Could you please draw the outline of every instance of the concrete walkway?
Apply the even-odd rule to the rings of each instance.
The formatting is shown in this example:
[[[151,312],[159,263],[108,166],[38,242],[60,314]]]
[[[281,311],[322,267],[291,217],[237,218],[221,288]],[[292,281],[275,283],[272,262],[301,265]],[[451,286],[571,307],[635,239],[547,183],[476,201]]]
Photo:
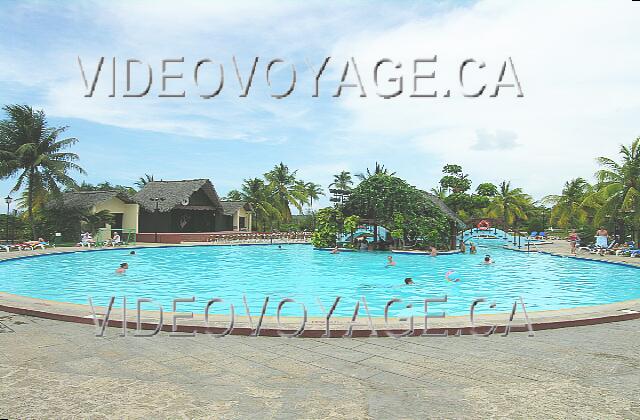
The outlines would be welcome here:
[[[170,337],[166,332],[152,338],[120,337],[118,329],[109,329],[105,338],[94,338],[94,327],[0,312],[0,418],[140,418],[375,418],[485,418],[490,416],[516,418],[640,418],[640,320],[537,332],[534,338],[522,333],[484,338],[471,336],[442,338],[304,339],[229,337],[218,339],[199,334],[196,338]]]

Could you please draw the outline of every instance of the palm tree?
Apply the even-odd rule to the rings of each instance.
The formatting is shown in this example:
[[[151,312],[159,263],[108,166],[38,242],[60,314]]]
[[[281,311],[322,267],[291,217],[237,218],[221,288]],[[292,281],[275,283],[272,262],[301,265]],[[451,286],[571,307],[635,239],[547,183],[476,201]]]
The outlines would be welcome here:
[[[396,175],[396,172],[391,172],[383,165],[376,162],[374,171],[372,173],[367,167],[366,172],[366,174],[362,173],[355,174],[355,176],[361,180],[362,181],[374,175],[382,174],[392,176]]]
[[[114,215],[107,210],[102,210],[98,212],[93,213],[88,210],[81,210],[78,212],[78,216],[84,228],[89,231],[94,235],[95,235],[98,229],[108,224],[112,223],[114,219]]]
[[[310,207],[313,207],[313,200],[318,200],[321,195],[325,195],[320,184],[315,183],[311,182],[308,182],[304,184],[305,188],[305,192],[309,200],[309,203]]]
[[[441,186],[436,188],[431,188],[430,192],[435,196],[440,199],[443,200],[446,198],[447,194],[447,189]]]
[[[234,189],[234,190],[229,191],[225,197],[224,196],[224,200],[229,201],[242,201],[244,200],[243,195],[240,191]]]
[[[517,220],[527,220],[526,208],[532,206],[532,201],[531,197],[524,193],[521,188],[511,189],[510,182],[504,181],[500,184],[498,193],[491,201],[488,208],[488,213],[490,217],[502,218],[505,224],[505,228],[512,225]]]
[[[290,171],[288,167],[281,162],[270,171],[264,174],[265,178],[268,182],[269,188],[272,190],[276,206],[282,215],[282,219],[287,222],[291,220],[291,214],[290,205],[292,205],[300,211],[306,199],[296,179],[297,171]]]
[[[600,224],[604,218],[609,216],[629,221],[637,232],[640,227],[640,136],[632,142],[631,147],[622,145],[619,152],[622,157],[622,162],[618,163],[608,157],[600,157],[596,160],[604,168],[596,172],[597,183],[596,190],[585,203],[590,204],[599,203],[594,219],[594,223]]]
[[[272,192],[262,179],[258,178],[253,178],[251,179],[245,179],[241,189],[240,195],[242,200],[250,204],[253,208],[254,213],[256,217],[256,227],[262,222],[263,231],[267,221],[276,219],[278,221],[281,215],[279,211],[272,202],[273,196]]]
[[[77,142],[76,138],[57,139],[68,127],[49,127],[43,111],[33,109],[26,105],[10,105],[3,108],[9,118],[0,122],[0,179],[17,176],[17,182],[11,191],[15,192],[26,186],[28,216],[33,237],[36,237],[33,211],[35,198],[43,190],[55,193],[60,192],[60,185],[71,187],[76,185],[75,181],[69,176],[69,172],[73,170],[85,175],[84,170],[74,162],[78,160],[77,154],[61,151]]]
[[[154,176],[145,173],[144,176],[139,178],[134,184],[135,186],[139,188],[143,188],[147,183],[155,181],[154,180]]]
[[[346,191],[351,190],[353,183],[352,177],[350,171],[342,171],[338,174],[333,176],[334,180],[329,186],[329,188],[334,187],[337,189],[344,190]]]
[[[542,203],[552,205],[551,218],[552,223],[556,221],[561,228],[574,227],[579,223],[586,223],[588,216],[588,212],[583,203],[588,194],[590,193],[591,187],[583,178],[575,178],[565,183],[563,190],[561,195],[551,195],[547,196],[542,199]]]

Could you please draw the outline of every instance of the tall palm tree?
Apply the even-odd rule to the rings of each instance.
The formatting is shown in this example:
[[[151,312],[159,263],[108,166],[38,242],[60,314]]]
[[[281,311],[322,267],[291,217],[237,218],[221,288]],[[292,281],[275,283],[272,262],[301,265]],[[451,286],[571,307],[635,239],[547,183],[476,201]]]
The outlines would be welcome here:
[[[629,220],[637,232],[640,227],[640,137],[634,140],[630,147],[622,145],[619,152],[622,158],[621,164],[607,157],[600,157],[596,160],[604,168],[596,172],[598,182],[595,193],[587,200],[588,205],[594,202],[600,202],[594,218],[594,223],[599,224],[608,216]]]
[[[309,200],[309,203],[310,207],[313,207],[313,200],[318,200],[321,195],[325,195],[320,184],[315,183],[311,182],[304,183],[305,187],[305,192]]]
[[[33,109],[26,105],[10,105],[3,108],[9,118],[0,122],[0,179],[18,176],[12,191],[17,191],[24,187],[27,191],[27,204],[28,216],[33,237],[36,237],[33,211],[35,198],[41,189],[58,194],[61,185],[72,187],[76,185],[75,181],[68,175],[71,170],[84,174],[84,170],[75,163],[78,159],[77,154],[61,151],[77,142],[76,138],[57,139],[68,127],[49,127],[43,111]]]
[[[575,178],[565,183],[563,190],[561,195],[548,195],[542,199],[542,203],[552,205],[551,218],[552,223],[557,222],[561,228],[574,227],[579,223],[585,223],[589,215],[587,209],[583,203],[588,194],[590,193],[591,187],[588,182],[581,178]]]
[[[488,213],[490,217],[502,218],[505,224],[505,228],[512,225],[517,220],[527,220],[526,208],[532,206],[532,201],[531,197],[524,193],[521,188],[517,188],[511,189],[510,182],[504,181],[500,184],[498,193],[491,201],[488,208]]]
[[[329,188],[334,187],[337,189],[349,191],[352,187],[353,183],[352,174],[348,171],[341,171],[339,174],[333,175],[334,179],[333,181],[329,186]]]
[[[276,206],[282,215],[282,219],[287,222],[291,220],[291,216],[290,204],[300,211],[306,199],[297,182],[296,177],[297,171],[290,171],[288,167],[281,162],[270,171],[264,174],[266,180],[273,193]]]
[[[396,172],[392,172],[386,168],[383,164],[376,162],[374,171],[370,171],[367,167],[366,171],[366,175],[365,173],[359,173],[354,175],[362,181],[374,175],[382,174],[387,175],[393,176],[396,175]]]
[[[245,179],[240,192],[242,200],[250,204],[253,208],[254,213],[256,217],[256,226],[262,223],[263,231],[268,220],[277,220],[281,217],[280,212],[273,204],[273,196],[272,192],[262,179],[258,178],[253,178],[249,179]]]
[[[139,178],[134,184],[135,186],[139,188],[143,188],[147,183],[152,182],[154,181],[154,177],[151,173],[151,175],[145,173],[144,176]]]

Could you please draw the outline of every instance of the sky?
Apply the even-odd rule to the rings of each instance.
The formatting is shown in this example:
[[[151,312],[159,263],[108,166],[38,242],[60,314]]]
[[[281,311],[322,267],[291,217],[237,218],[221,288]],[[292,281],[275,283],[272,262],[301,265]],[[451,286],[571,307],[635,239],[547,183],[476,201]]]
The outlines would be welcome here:
[[[580,176],[592,181],[598,155],[616,157],[621,144],[629,144],[640,135],[640,48],[640,1],[509,1],[505,0],[397,2],[184,1],[18,2],[4,0],[0,4],[0,104],[27,104],[45,111],[51,126],[69,126],[65,134],[80,140],[73,148],[88,174],[74,177],[81,181],[130,185],[146,173],[163,180],[210,178],[221,196],[284,161],[300,178],[327,186],[339,171],[362,172],[379,162],[423,190],[436,187],[444,164],[460,164],[475,184],[508,180],[537,199],[560,192],[565,181]],[[148,94],[142,97],[125,97],[128,58],[143,62],[131,64],[130,93],[144,92],[149,65],[153,76]],[[106,58],[92,96],[88,98],[78,58],[90,86],[101,56]],[[165,93],[185,92],[185,97],[162,97],[163,60],[182,59],[165,65],[164,75],[183,74],[181,79],[167,79]],[[505,62],[504,85],[497,96],[491,97]],[[288,91],[295,66],[296,82],[290,95],[279,99],[272,96]],[[0,194],[5,197],[15,180],[1,180]],[[256,56],[255,72],[247,96],[242,96]],[[460,65],[468,59],[477,60],[464,67],[464,89],[459,82]],[[488,85],[480,97],[464,97],[484,84]],[[386,99],[381,96],[396,92],[400,76],[404,87],[399,95]],[[316,76],[326,57],[331,57],[319,79],[316,97]],[[219,87],[221,65],[224,83],[218,95],[204,99]],[[413,91],[422,95],[437,91],[437,97],[411,97]],[[377,62],[387,59],[378,69],[378,86],[373,76]],[[115,58],[115,97],[110,96]],[[194,80],[197,62],[210,59],[199,67],[198,84]],[[335,98],[348,62],[344,84],[341,93]],[[413,79],[436,72],[434,78]],[[326,196],[316,206],[329,204]]]

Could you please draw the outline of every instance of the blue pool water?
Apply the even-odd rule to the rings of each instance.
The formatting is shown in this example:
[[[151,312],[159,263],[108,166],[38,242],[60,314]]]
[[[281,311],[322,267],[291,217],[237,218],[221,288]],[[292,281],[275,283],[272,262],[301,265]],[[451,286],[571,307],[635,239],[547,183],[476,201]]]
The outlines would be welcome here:
[[[336,316],[351,316],[356,300],[365,295],[372,315],[382,316],[386,301],[395,297],[414,305],[416,315],[422,314],[423,299],[448,296],[448,303],[434,304],[430,311],[444,310],[449,315],[466,315],[473,299],[484,297],[497,303],[495,311],[507,312],[517,297],[522,296],[529,311],[594,305],[640,298],[640,270],[636,268],[532,253],[528,254],[493,248],[481,248],[477,255],[444,255],[433,258],[425,255],[393,255],[398,266],[386,268],[387,253],[371,252],[344,252],[336,255],[304,245],[284,245],[279,249],[275,246],[214,246],[151,248],[136,250],[137,255],[132,256],[124,249],[51,255],[0,262],[0,290],[14,294],[53,300],[87,304],[90,295],[98,305],[106,305],[109,297],[126,295],[129,303],[138,298],[151,298],[162,304],[165,310],[170,311],[172,299],[196,296],[196,304],[180,304],[179,309],[202,313],[208,299],[219,297],[234,304],[237,313],[244,314],[242,297],[245,293],[252,313],[259,312],[265,296],[271,297],[267,314],[274,314],[279,300],[285,296],[306,304],[309,316],[323,316],[317,301],[318,297],[327,309],[338,295],[343,297],[335,312]],[[124,261],[130,264],[127,275],[116,276],[113,271]],[[485,252],[490,252],[496,263],[488,266],[482,264]],[[444,275],[453,269],[460,282],[447,282]],[[296,315],[300,310],[295,306],[286,305],[284,315]],[[404,277],[412,277],[416,284],[411,286],[404,285]],[[485,306],[483,312],[494,312]]]

